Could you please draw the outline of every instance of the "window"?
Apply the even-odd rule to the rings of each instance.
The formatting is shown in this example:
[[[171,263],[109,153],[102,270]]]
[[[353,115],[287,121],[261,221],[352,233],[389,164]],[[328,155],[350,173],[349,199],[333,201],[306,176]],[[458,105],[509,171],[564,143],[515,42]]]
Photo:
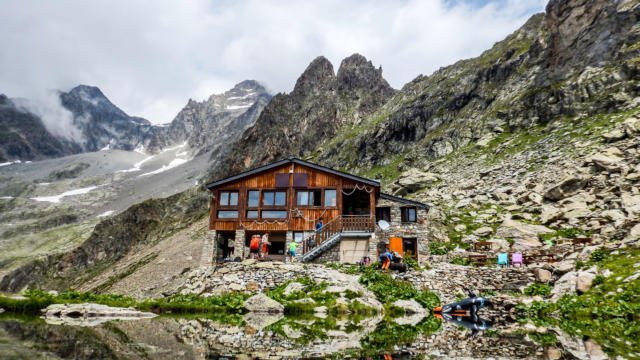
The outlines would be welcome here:
[[[417,221],[416,214],[416,208],[414,207],[404,207],[402,208],[401,209],[401,221],[404,222],[415,222]]]
[[[417,258],[417,239],[415,238],[402,238],[403,255],[406,257],[415,258],[413,259]]]
[[[289,179],[290,177],[289,173],[280,173],[275,175],[275,187],[280,188],[285,187],[289,187]]]
[[[333,207],[337,206],[337,199],[336,190],[325,190],[324,193],[325,200],[324,201],[324,206],[327,207]]]
[[[257,219],[258,217],[258,211],[256,210],[249,210],[248,209],[246,218],[249,219]]]
[[[220,200],[220,206],[237,206],[238,204],[238,192],[221,191],[220,194],[219,192],[220,196],[219,202]]]
[[[262,217],[263,219],[282,218],[286,218],[287,216],[287,211],[285,210],[263,210],[262,213]]]
[[[219,219],[223,219],[236,218],[238,217],[238,211],[232,210],[219,210],[217,214]]]
[[[390,215],[391,211],[390,207],[376,207],[376,221],[384,220],[388,222],[390,222]]]
[[[274,191],[264,191],[263,194],[263,205],[266,206],[282,206],[286,205],[286,192],[282,191],[272,192]]]
[[[293,186],[296,187],[307,187],[308,185],[308,174],[304,173],[297,173],[293,174]]]
[[[297,191],[297,206],[320,206],[321,202],[321,194],[320,190],[315,190],[311,191]]]
[[[259,205],[259,191],[257,190],[250,190],[252,191],[248,191],[248,207],[258,207]]]
[[[302,232],[294,232],[293,234],[293,238],[294,242],[299,243],[301,243],[304,239],[304,233]]]

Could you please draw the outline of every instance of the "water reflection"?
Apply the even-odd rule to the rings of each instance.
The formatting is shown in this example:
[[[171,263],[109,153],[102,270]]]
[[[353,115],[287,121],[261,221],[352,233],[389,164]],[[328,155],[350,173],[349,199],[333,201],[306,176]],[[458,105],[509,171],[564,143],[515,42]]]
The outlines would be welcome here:
[[[592,346],[579,337],[570,337],[557,328],[548,330],[558,335],[558,342],[554,345],[536,343],[526,333],[525,325],[495,317],[493,321],[471,316],[424,316],[419,319],[411,316],[394,318],[388,316],[345,316],[339,317],[323,315],[273,316],[253,314],[231,320],[233,324],[223,324],[211,318],[195,317],[162,317],[132,321],[113,321],[90,327],[48,324],[39,319],[0,318],[0,358],[145,359],[177,359],[258,358],[285,359],[314,358],[381,358],[385,355],[391,355],[393,359],[414,358],[420,355],[435,358],[554,358],[559,359],[594,358],[584,347]],[[584,345],[577,351],[578,343]]]

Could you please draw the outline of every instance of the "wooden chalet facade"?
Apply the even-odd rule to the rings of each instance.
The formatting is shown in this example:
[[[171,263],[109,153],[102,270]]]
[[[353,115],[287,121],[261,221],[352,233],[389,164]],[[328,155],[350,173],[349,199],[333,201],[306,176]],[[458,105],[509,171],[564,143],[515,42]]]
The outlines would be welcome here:
[[[302,245],[298,250],[298,258],[304,261],[358,261],[364,256],[375,256],[376,234],[381,232],[376,223],[376,212],[378,217],[385,216],[376,207],[379,201],[397,201],[406,203],[404,207],[414,209],[405,211],[411,219],[412,224],[418,222],[419,215],[426,215],[427,205],[380,193],[380,182],[349,174],[294,158],[290,158],[210,183],[206,187],[211,191],[210,218],[210,233],[217,246],[216,259],[227,257],[245,259],[249,253],[248,246],[252,235],[269,233],[272,244],[269,250],[269,257],[275,260],[283,260],[289,243],[294,240]],[[323,229],[317,234],[314,227],[321,217],[323,222]],[[309,241],[313,238],[316,245],[313,249],[309,247]]]

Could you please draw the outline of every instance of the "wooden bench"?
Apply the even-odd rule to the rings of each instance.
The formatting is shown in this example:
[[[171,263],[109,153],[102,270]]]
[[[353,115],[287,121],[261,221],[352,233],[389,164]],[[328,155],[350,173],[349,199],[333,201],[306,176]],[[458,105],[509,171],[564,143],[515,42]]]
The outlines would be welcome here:
[[[491,242],[484,241],[482,242],[478,242],[474,243],[474,250],[478,251],[485,250],[491,250],[491,246],[494,244]]]
[[[487,256],[485,255],[470,255],[472,254],[468,255],[468,259],[470,264],[475,265],[482,266],[487,265]]]

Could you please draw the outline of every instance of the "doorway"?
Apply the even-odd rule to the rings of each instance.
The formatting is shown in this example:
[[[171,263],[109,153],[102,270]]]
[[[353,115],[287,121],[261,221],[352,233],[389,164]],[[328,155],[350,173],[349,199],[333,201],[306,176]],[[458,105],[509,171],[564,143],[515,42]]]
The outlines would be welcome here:
[[[346,194],[343,193],[342,200],[343,198],[343,215],[370,215],[371,212],[370,207],[370,194],[363,190],[354,189],[350,190],[345,190]]]
[[[222,262],[226,258],[231,258],[233,255],[234,246],[235,238],[235,231],[218,231],[216,240],[217,244],[216,245],[217,249],[216,254],[216,262]]]
[[[284,261],[285,255],[285,249],[286,231],[261,231],[245,231],[245,246],[250,247],[251,237],[256,234],[261,236],[265,233],[269,233],[269,240],[271,244],[268,248],[268,259],[276,261]]]

